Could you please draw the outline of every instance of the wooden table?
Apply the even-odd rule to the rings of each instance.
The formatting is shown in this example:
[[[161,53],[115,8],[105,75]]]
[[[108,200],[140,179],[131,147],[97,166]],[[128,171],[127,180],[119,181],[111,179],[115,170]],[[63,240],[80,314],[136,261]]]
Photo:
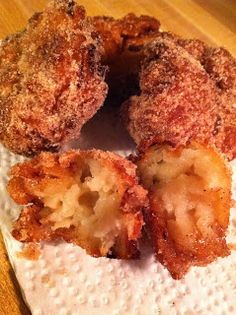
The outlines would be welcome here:
[[[80,4],[84,5],[89,15],[111,15],[115,17],[120,17],[131,11],[137,14],[145,14],[152,15],[158,18],[161,22],[163,29],[171,31],[188,38],[194,37],[204,40],[209,44],[225,46],[232,54],[236,56],[236,0],[230,0],[154,0],[80,0]],[[42,10],[47,2],[46,0],[0,0],[0,39],[9,34],[22,29],[33,12]],[[20,296],[16,280],[8,262],[3,243],[0,237],[0,314],[9,315],[29,314]]]

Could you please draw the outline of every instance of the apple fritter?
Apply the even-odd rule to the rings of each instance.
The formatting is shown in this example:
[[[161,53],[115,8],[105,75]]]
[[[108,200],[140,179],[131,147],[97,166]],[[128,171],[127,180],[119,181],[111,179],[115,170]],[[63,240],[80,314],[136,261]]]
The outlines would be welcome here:
[[[151,239],[157,258],[169,271],[174,279],[181,279],[191,266],[205,266],[220,257],[228,256],[230,252],[226,242],[225,235],[229,220],[229,213],[231,202],[231,174],[224,159],[212,148],[201,144],[193,143],[186,146],[176,148],[167,144],[162,146],[152,146],[146,152],[142,154],[137,163],[139,175],[144,186],[149,191],[150,209],[146,209],[145,214],[146,227]]]
[[[55,0],[50,2],[44,12],[34,14],[24,31],[8,37],[0,43],[0,141],[9,149],[16,153],[27,155],[31,155],[44,150],[56,151],[66,142],[79,136],[81,127],[96,113],[103,103],[107,93],[107,85],[104,81],[105,73],[105,67],[101,66],[101,58],[102,44],[83,8],[71,0]]]
[[[147,192],[138,184],[136,176],[136,166],[129,161],[113,153],[93,150],[89,151],[70,151],[62,154],[42,153],[31,160],[15,165],[11,170],[10,179],[8,187],[9,194],[17,204],[26,205],[14,225],[12,235],[21,242],[38,242],[44,240],[48,241],[62,238],[66,241],[74,243],[85,249],[88,254],[97,257],[104,256],[127,259],[138,258],[139,254],[137,243],[143,224],[142,210],[147,206]]]
[[[123,117],[128,130],[138,146],[142,149],[151,144],[167,142],[177,145],[185,145],[189,140],[193,139],[202,142],[211,138],[217,116],[216,107],[217,98],[214,84],[198,61],[191,56],[185,49],[175,44],[172,40],[160,38],[149,45],[146,52],[147,56],[144,60],[140,77],[140,84],[141,92],[140,96],[133,96],[124,103],[123,108]]]
[[[134,95],[124,103],[122,111],[125,123],[129,132],[142,151],[151,144],[167,142],[177,145],[186,145],[190,140],[213,144],[231,160],[236,157],[236,109],[234,105],[236,100],[236,61],[224,48],[210,48],[198,40],[184,40],[171,33],[159,33],[158,38],[145,48],[146,56],[143,61],[140,76],[140,86],[141,92],[139,96]]]

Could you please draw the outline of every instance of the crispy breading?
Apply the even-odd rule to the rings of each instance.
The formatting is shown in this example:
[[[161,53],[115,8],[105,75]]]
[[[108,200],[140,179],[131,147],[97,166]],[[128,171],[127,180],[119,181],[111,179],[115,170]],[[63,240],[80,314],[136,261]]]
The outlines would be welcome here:
[[[143,58],[144,46],[155,38],[159,30],[160,24],[158,20],[153,17],[142,15],[138,18],[135,14],[131,13],[120,19],[115,19],[111,17],[101,16],[96,16],[92,18],[92,22],[94,25],[104,44],[103,63],[109,66],[109,70],[106,79],[109,87],[108,102],[120,105],[125,99],[139,90],[138,80],[138,76],[140,69],[140,63]]]
[[[201,61],[205,69],[215,83],[217,89],[218,95],[218,109],[217,107],[218,116],[215,129],[214,134],[215,145],[223,152],[227,155],[229,160],[236,158],[236,60],[226,49],[222,48],[207,48]]]
[[[132,97],[123,105],[123,114],[128,130],[140,148],[144,149],[149,145],[166,141],[176,145],[185,145],[188,141],[195,140],[213,144],[231,160],[236,157],[236,110],[234,104],[236,100],[236,61],[224,48],[210,48],[198,40],[184,40],[171,33],[161,33],[154,42],[148,45],[140,76],[141,95]]]
[[[43,150],[58,150],[60,146],[70,140],[79,136],[81,127],[92,117],[103,103],[107,93],[107,86],[104,80],[105,68],[101,66],[101,42],[89,20],[86,16],[84,8],[75,4],[73,0],[56,0],[50,2],[43,13],[36,13],[30,20],[25,30],[20,33],[11,36],[2,41],[0,45],[0,140],[6,147],[16,153],[28,155],[34,154]]]
[[[225,160],[215,150],[208,146],[194,143],[184,147],[175,148],[168,145],[151,147],[138,159],[138,173],[145,188],[149,190],[150,209],[146,209],[145,216],[146,228],[152,242],[157,258],[169,271],[174,279],[182,278],[191,266],[204,266],[220,257],[228,256],[230,252],[226,243],[225,234],[228,226],[231,201],[231,175]]]
[[[202,41],[198,39],[185,39],[173,33],[167,32],[157,32],[154,39],[166,39],[171,41],[185,49],[194,58],[199,61],[214,82],[220,94],[227,94],[230,96],[236,97],[236,62],[235,58],[231,55],[229,51],[222,47],[211,47],[206,44]]]
[[[236,95],[236,59],[231,55],[229,51],[222,47],[211,47],[207,45],[199,39],[185,39],[175,34],[168,32],[160,32],[156,34],[156,39],[160,38],[165,39],[171,40],[176,44],[184,48],[191,55],[200,62],[215,84],[217,90],[221,96],[229,97],[230,100],[224,99],[224,103],[230,103],[230,107],[234,101],[235,103]]]
[[[86,250],[88,254],[97,257],[104,256],[127,259],[138,258],[139,254],[137,240],[140,236],[143,223],[142,210],[148,205],[147,193],[138,183],[136,175],[136,166],[129,161],[113,153],[96,150],[88,151],[70,151],[61,154],[43,153],[29,161],[18,164],[11,169],[10,180],[8,186],[9,193],[16,203],[26,205],[14,225],[12,234],[18,240],[24,242],[38,242],[42,240],[51,240],[60,239],[77,244]]]
[[[217,116],[216,111],[216,95],[214,85],[207,74],[197,60],[194,59],[187,51],[170,40],[161,38],[149,45],[146,59],[144,60],[140,78],[141,95],[132,97],[123,105],[123,114],[128,130],[140,148],[146,147],[146,144],[169,142],[173,144],[184,145],[193,138],[201,141],[210,138],[215,122]]]
[[[226,154],[229,160],[231,160],[236,157],[236,106],[235,108],[236,100],[236,59],[225,49],[221,47],[212,48],[208,46],[199,40],[193,39],[189,40],[183,39],[177,39],[176,42],[187,50],[195,59],[199,60],[202,65],[216,86],[217,96],[217,119],[215,123],[215,127],[213,133],[213,137],[211,141],[220,149],[220,151]]]
[[[236,158],[236,106],[235,108],[236,100],[236,59],[227,50],[222,47],[210,47],[198,39],[184,39],[172,33],[159,33],[157,36],[170,39],[188,51],[195,59],[199,61],[212,80],[215,85],[217,94],[217,118],[215,122],[215,127],[213,131],[213,136],[211,140],[220,150],[221,152],[225,153],[229,160]]]

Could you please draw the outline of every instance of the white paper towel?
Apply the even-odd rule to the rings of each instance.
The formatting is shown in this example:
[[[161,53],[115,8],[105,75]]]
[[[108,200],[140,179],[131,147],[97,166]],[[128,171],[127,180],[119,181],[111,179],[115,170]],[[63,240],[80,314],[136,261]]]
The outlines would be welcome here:
[[[10,199],[5,188],[9,167],[18,161],[23,159],[14,155],[0,145],[0,222],[9,257],[17,278],[22,289],[23,295],[33,315],[142,315],[156,315],[160,314],[171,315],[209,315],[224,315],[236,314],[236,253],[232,252],[230,256],[223,259],[219,259],[206,267],[193,267],[183,280],[173,280],[166,269],[159,263],[155,261],[153,253],[147,245],[143,244],[142,257],[140,261],[122,261],[103,258],[93,258],[87,255],[84,250],[74,245],[62,242],[41,244],[41,254],[38,260],[33,261],[18,257],[17,252],[21,251],[23,245],[13,239],[10,233],[12,220],[16,218],[20,210]],[[134,150],[134,145],[120,125],[118,117],[114,110],[102,109],[86,126],[83,130],[81,140],[72,144],[85,149],[93,147],[110,150],[126,155]],[[231,209],[231,221],[228,233],[228,242],[236,243],[236,232],[235,209]],[[231,164],[234,169],[234,194],[236,191],[236,160]]]

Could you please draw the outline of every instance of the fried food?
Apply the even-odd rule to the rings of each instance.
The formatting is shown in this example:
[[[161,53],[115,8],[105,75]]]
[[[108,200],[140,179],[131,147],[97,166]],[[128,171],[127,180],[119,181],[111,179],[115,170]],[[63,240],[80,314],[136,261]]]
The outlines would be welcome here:
[[[194,58],[199,61],[214,82],[220,94],[227,94],[230,96],[236,97],[236,62],[235,58],[231,55],[229,51],[222,47],[211,47],[207,45],[199,39],[185,39],[173,33],[167,32],[157,32],[155,35],[155,39],[166,39],[171,41],[185,49]]]
[[[43,150],[57,150],[68,141],[79,136],[81,127],[93,116],[103,103],[107,93],[107,86],[104,80],[105,68],[101,66],[101,43],[93,27],[86,16],[84,8],[76,5],[74,1],[56,0],[49,3],[49,4],[43,13],[36,13],[30,20],[25,30],[20,33],[11,36],[2,41],[0,45],[0,140],[6,147],[16,153],[27,155],[34,154]]]
[[[173,144],[184,145],[190,140],[193,139],[204,142],[205,139],[210,139],[217,116],[216,111],[216,94],[214,84],[197,60],[196,60],[184,49],[170,40],[161,38],[149,45],[146,59],[144,60],[140,78],[141,95],[132,97],[123,105],[123,115],[129,132],[140,148],[144,148],[154,143],[159,143],[168,142]]]
[[[123,116],[129,132],[142,150],[154,143],[168,142],[177,145],[184,145],[192,140],[213,144],[231,160],[236,157],[236,110],[233,104],[236,100],[235,94],[236,84],[236,60],[224,49],[211,49],[199,40],[185,40],[169,33],[158,34],[158,39],[148,45],[140,76],[140,83],[141,95],[131,97],[123,106]]]
[[[158,36],[169,37],[179,45],[186,49],[193,57],[199,61],[212,80],[215,85],[217,94],[217,118],[215,122],[215,127],[213,131],[213,136],[211,140],[219,149],[222,152],[231,160],[236,157],[236,110],[235,106],[236,100],[236,59],[225,49],[221,47],[214,48],[209,46],[197,39],[183,39],[173,34],[167,33]]]
[[[139,89],[138,76],[140,69],[140,63],[143,58],[144,48],[145,44],[153,40],[159,32],[160,22],[153,17],[142,15],[138,18],[135,14],[131,13],[120,19],[115,19],[111,17],[101,16],[96,16],[92,18],[92,22],[94,25],[104,44],[103,63],[109,66],[109,70],[107,74],[106,80],[109,86],[108,101],[119,105],[132,94],[137,93]]]
[[[16,203],[26,205],[14,225],[12,235],[21,242],[38,242],[42,240],[50,241],[62,238],[66,241],[74,243],[85,249],[88,254],[97,257],[104,256],[127,259],[138,258],[139,254],[137,243],[143,224],[142,210],[147,206],[147,192],[138,184],[136,176],[136,166],[129,161],[113,153],[93,150],[89,151],[71,151],[61,154],[43,153],[31,160],[17,165],[12,168],[8,188],[9,193]]]
[[[223,158],[209,146],[193,143],[189,145],[176,148],[169,145],[157,146],[152,146],[142,155],[137,163],[139,176],[145,188],[149,190],[150,208],[145,210],[145,219],[147,227],[157,258],[169,271],[174,279],[181,279],[191,266],[204,266],[220,257],[228,256],[230,252],[226,242],[225,235],[229,220],[229,213],[231,201],[231,176]]]
[[[217,48],[209,47],[199,40],[189,40],[177,38],[176,42],[187,50],[195,59],[199,60],[202,65],[214,83],[216,88],[217,96],[217,119],[215,123],[215,128],[214,128],[212,141],[220,150],[222,152],[226,154],[229,160],[236,158],[236,109],[235,105],[236,101],[236,59],[225,49],[221,47]]]
[[[217,89],[218,97],[218,107],[217,109],[218,115],[214,132],[214,138],[215,144],[220,150],[226,154],[229,160],[236,158],[236,88],[236,60],[226,49],[222,48],[208,48],[203,56],[202,63],[205,69],[215,83]]]

